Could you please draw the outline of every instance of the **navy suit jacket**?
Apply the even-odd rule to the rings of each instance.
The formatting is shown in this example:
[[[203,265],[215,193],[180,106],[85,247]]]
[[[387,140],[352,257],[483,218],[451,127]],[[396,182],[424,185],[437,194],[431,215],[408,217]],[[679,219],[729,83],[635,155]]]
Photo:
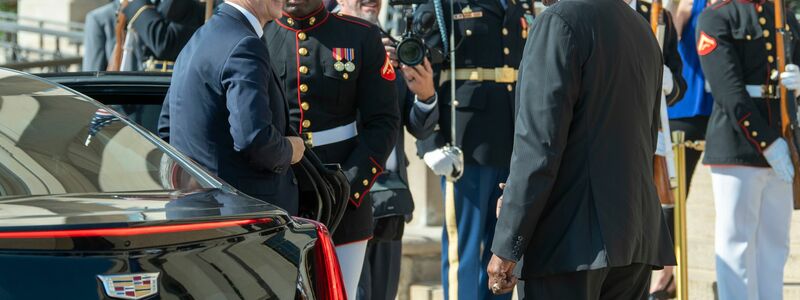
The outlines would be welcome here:
[[[270,60],[267,49],[243,14],[231,6],[224,3],[209,22],[197,31],[179,55],[174,69],[171,86],[166,99],[159,124],[159,134],[175,147],[236,188],[252,196],[280,206],[294,215],[297,211],[297,184],[290,167],[292,150],[290,144],[285,138],[288,132],[288,112],[280,86],[269,64]]]

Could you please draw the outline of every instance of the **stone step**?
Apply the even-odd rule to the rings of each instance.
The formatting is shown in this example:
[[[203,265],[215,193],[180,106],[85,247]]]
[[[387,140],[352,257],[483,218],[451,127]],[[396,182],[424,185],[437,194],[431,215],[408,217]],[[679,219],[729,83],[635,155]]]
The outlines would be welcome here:
[[[432,282],[426,283],[420,283],[414,284],[410,286],[410,291],[409,295],[411,300],[444,300],[443,290],[441,284]]]

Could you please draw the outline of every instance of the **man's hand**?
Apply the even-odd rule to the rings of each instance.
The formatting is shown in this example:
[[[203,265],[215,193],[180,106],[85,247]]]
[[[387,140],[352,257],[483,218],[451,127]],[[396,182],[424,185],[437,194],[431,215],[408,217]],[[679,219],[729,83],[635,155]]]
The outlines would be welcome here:
[[[662,86],[662,90],[664,95],[668,95],[669,94],[673,91],[674,87],[674,83],[673,74],[670,69],[669,67],[665,66],[663,67]]]
[[[433,72],[429,60],[424,58],[423,63],[412,67],[410,66],[402,66],[402,71],[406,82],[410,91],[414,93],[420,101],[431,99],[435,94],[435,89],[433,81]]]
[[[390,60],[390,62],[395,68],[399,68],[399,63],[397,57],[395,44],[394,43],[391,39],[384,37],[382,40],[383,44],[388,55]]]
[[[513,271],[516,265],[516,262],[504,259],[493,254],[487,268],[487,272],[489,276],[488,282],[489,288],[493,294],[497,295],[512,292],[517,283],[518,279],[513,275]]]
[[[785,68],[785,72],[780,74],[780,80],[781,84],[785,86],[788,89],[796,92],[800,90],[800,68],[796,65],[792,64],[788,64]]]
[[[503,195],[501,194],[497,201],[496,212],[496,217],[499,218],[501,208],[503,204]],[[502,192],[506,186],[506,184],[505,183],[501,183],[500,182],[499,187],[501,190]]]
[[[794,176],[795,176],[787,142],[782,138],[778,138],[762,152],[764,157],[780,179],[781,179],[788,183],[792,183]]]
[[[441,176],[447,176],[453,173],[455,161],[455,158],[451,156],[444,152],[442,148],[440,148],[424,154],[423,159],[426,164],[436,175]]]
[[[299,162],[303,157],[306,148],[303,139],[299,137],[293,136],[287,136],[286,139],[291,143],[292,151],[291,164],[295,164]]]

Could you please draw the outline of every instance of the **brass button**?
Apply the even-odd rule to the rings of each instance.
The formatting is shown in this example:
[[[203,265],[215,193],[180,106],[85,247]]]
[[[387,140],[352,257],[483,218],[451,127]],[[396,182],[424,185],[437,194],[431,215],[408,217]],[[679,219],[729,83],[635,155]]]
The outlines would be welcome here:
[[[310,106],[308,102],[302,102],[300,106],[302,110],[306,111],[309,110]]]
[[[765,30],[763,32],[764,37],[766,38],[770,36],[770,32],[771,31]]]
[[[745,127],[749,127],[750,126],[750,122],[746,120],[743,122],[743,123]]]
[[[309,128],[311,124],[310,120],[304,120],[302,123],[302,127],[305,128]]]
[[[643,5],[641,5],[640,8],[644,13],[647,13],[649,10],[647,6]]]
[[[503,51],[505,55],[509,55],[510,53],[510,49],[506,47],[503,49]]]
[[[766,19],[764,17],[760,17],[759,19],[759,23],[762,25],[765,25],[766,23]]]
[[[746,40],[752,40],[752,36],[748,34],[747,36],[746,34]]]
[[[288,18],[286,22],[288,22],[286,23],[293,26],[295,22],[294,21],[293,19],[289,18]]]
[[[316,18],[315,17],[311,17],[309,20],[309,25],[314,25],[316,20]]]
[[[360,193],[356,192],[355,194],[354,192],[354,198],[356,198],[356,199],[360,198]]]
[[[757,8],[757,12],[761,13],[763,11],[763,7],[762,5],[758,5]]]
[[[344,80],[350,79],[349,78],[349,74],[347,73],[343,73],[343,75],[342,75]]]
[[[371,171],[372,171],[372,174],[377,174],[377,169],[373,167]]]
[[[761,148],[765,148],[767,145],[765,144],[767,143],[762,141],[760,144]]]
[[[774,61],[774,57],[770,55],[769,57],[768,55],[768,59],[767,57],[769,63],[773,63]]]
[[[307,39],[307,37],[306,33],[302,32],[299,32],[297,36],[299,40],[303,41]]]
[[[757,131],[752,131],[751,134],[752,137],[757,137],[758,135]]]
[[[465,35],[467,36],[471,36],[472,35],[472,31],[468,29],[465,31]]]
[[[369,180],[366,179],[362,181],[362,183],[364,186],[368,186],[369,184]]]
[[[766,46],[766,50],[772,50],[773,46],[770,42],[767,42],[765,46]]]
[[[300,66],[298,70],[301,74],[307,74],[309,70],[310,69],[306,66]]]
[[[299,48],[298,51],[299,54],[303,56],[309,55],[308,54],[308,49],[304,48]]]
[[[502,30],[502,34],[505,36],[508,35],[509,32],[507,28],[503,28]]]
[[[509,92],[513,91],[513,85],[509,84],[507,85],[507,89]]]
[[[788,24],[785,25],[785,30],[788,31],[790,30],[790,28]]]
[[[307,92],[309,88],[307,84],[302,84],[299,86],[299,90],[303,93],[306,93]]]

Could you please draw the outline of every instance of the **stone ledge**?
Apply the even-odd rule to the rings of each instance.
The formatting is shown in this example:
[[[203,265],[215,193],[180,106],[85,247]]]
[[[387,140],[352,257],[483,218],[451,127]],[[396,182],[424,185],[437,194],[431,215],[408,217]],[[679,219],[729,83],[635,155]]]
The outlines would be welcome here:
[[[427,226],[423,227],[406,227],[403,238],[403,256],[425,256],[440,255],[441,251],[441,241],[442,227],[436,226]]]

